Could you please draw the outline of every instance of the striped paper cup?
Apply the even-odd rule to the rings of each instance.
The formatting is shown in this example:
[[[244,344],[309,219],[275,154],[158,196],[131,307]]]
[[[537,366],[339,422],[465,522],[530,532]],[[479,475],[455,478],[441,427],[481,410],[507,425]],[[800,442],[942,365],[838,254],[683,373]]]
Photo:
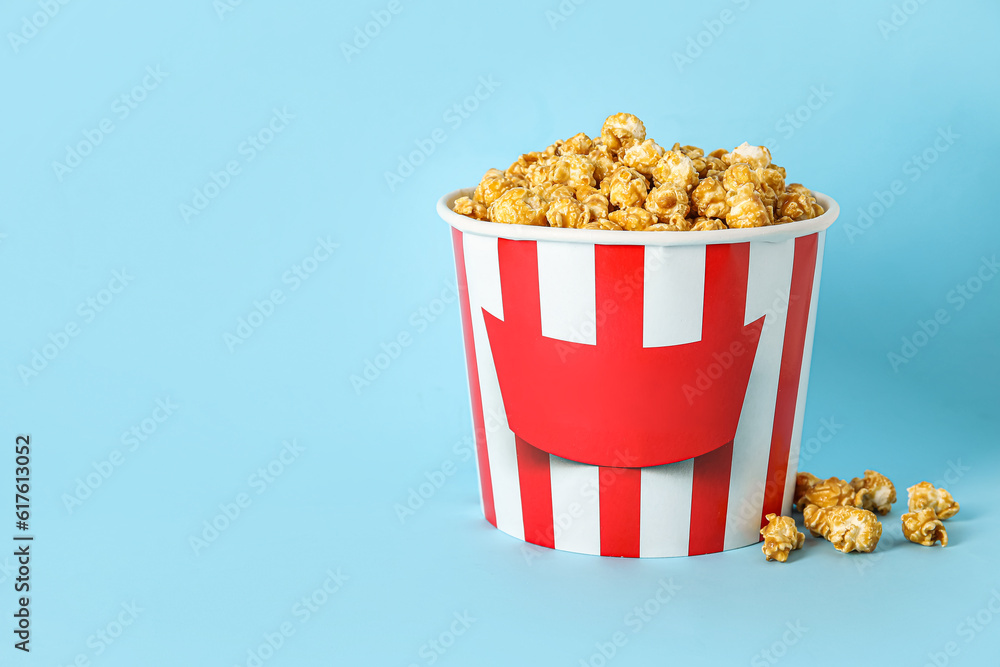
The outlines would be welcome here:
[[[484,517],[497,528],[529,543],[580,553],[625,557],[655,557],[706,554],[757,543],[766,513],[789,513],[798,459],[825,232],[840,211],[833,199],[814,193],[827,212],[818,218],[763,228],[692,232],[622,232],[507,225],[473,220],[449,210],[455,199],[473,192],[469,188],[444,195],[436,208],[452,229]]]

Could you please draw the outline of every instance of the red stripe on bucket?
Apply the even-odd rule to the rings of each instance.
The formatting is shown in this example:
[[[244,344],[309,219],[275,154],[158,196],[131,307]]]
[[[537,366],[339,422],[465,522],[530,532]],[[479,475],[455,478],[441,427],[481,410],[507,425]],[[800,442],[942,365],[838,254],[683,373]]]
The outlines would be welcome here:
[[[641,468],[624,468],[601,466],[599,472],[600,543],[602,556],[630,557],[637,558],[640,554]]]
[[[529,331],[541,331],[541,318],[537,250],[537,242],[502,239],[498,239],[498,258],[505,323],[522,326]],[[549,454],[534,447],[516,436],[516,451],[525,541],[554,548],[554,535]]]
[[[768,513],[781,514],[796,405],[800,382],[804,348],[817,255],[818,234],[796,238],[788,308],[779,375],[776,404],[761,520],[761,528],[768,523],[764,518]]]
[[[541,332],[541,318],[537,248],[536,242],[504,239],[498,239],[498,258],[501,283],[504,318],[505,323],[522,325],[522,330]]]
[[[533,447],[517,436],[516,441],[516,451],[525,541],[551,548],[555,548],[554,535],[550,462],[550,454]]]
[[[718,552],[724,550],[725,531],[732,463],[733,443],[732,442],[694,459],[689,540],[689,555],[697,555]]]
[[[597,333],[597,345],[606,339],[614,339],[615,343],[625,347],[643,347],[644,258],[645,252],[644,246],[611,246],[595,245],[595,303],[604,305],[610,302],[616,304],[614,309],[603,308],[605,319],[599,326]]]
[[[643,246],[611,246],[595,245],[595,303],[600,304],[614,303],[616,307],[605,311],[606,317],[597,330],[597,343],[613,338],[620,345],[641,348],[643,339],[643,276],[645,251]],[[599,500],[601,556],[640,557],[641,473],[639,468],[599,466]],[[616,454],[623,463],[633,459],[628,450]],[[628,400],[620,396],[616,400]]]
[[[729,442],[721,447],[694,459],[689,542],[689,555],[696,555],[724,550],[726,520],[732,463],[733,442]],[[737,319],[741,324],[745,318],[750,252],[750,243],[711,245],[706,247],[704,304],[702,325],[703,339],[712,332],[729,330],[728,324]]]
[[[467,276],[464,253],[463,236],[459,230],[452,228],[453,245],[454,249],[464,343],[470,388],[471,407],[485,518],[496,528],[497,524],[485,429],[482,399],[475,350]]]

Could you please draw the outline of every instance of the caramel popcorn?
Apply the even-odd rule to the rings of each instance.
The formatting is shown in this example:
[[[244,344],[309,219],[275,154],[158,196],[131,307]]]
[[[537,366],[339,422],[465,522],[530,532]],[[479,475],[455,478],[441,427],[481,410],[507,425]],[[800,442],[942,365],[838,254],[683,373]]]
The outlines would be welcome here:
[[[767,188],[769,188],[775,197],[785,191],[785,182],[782,169],[768,168],[758,168],[754,173],[757,181]]]
[[[490,205],[506,191],[516,186],[515,180],[496,169],[490,169],[484,176],[475,190],[473,196],[474,200],[488,207]]]
[[[647,229],[651,225],[656,223],[657,219],[655,215],[645,209],[634,206],[617,210],[610,213],[608,217],[611,221],[619,225],[626,231],[642,231]]]
[[[706,156],[703,160],[703,165],[699,170],[699,178],[713,177],[720,180],[728,167],[721,159],[716,157]]]
[[[728,192],[736,190],[746,184],[751,184],[756,191],[760,192],[761,188],[761,184],[757,172],[744,163],[739,163],[728,167],[724,173],[722,181],[725,190]]]
[[[595,142],[593,148],[587,155],[595,165],[594,174],[596,180],[600,183],[610,175],[615,169],[617,165],[613,153],[602,143]]]
[[[544,154],[537,152],[530,152],[521,155],[516,161],[511,164],[505,172],[507,176],[524,179],[528,168],[542,158]]]
[[[724,229],[728,228],[725,222],[719,219],[704,217],[695,218],[694,223],[691,227],[691,231],[711,231]]]
[[[625,113],[617,113],[607,118],[602,126],[601,137],[610,150],[617,151],[621,148],[627,148],[644,140],[646,131],[643,122],[634,115]]]
[[[544,184],[530,188],[532,192],[536,194],[544,200],[549,201],[561,198],[568,197],[572,198],[575,197],[575,189],[569,185],[554,183],[544,183]]]
[[[550,227],[565,227],[580,228],[590,221],[590,210],[582,203],[574,198],[568,197],[562,197],[551,202],[544,213]]]
[[[771,155],[769,150],[763,146],[750,146],[746,141],[729,153],[722,155],[722,160],[728,164],[733,165],[741,163],[746,164],[755,169],[767,167],[771,162]]]
[[[582,226],[582,229],[619,231],[623,231],[622,227],[608,218],[597,218],[589,222]]]
[[[593,146],[592,141],[585,133],[581,132],[563,142],[558,151],[560,155],[567,155],[571,154],[586,155],[592,150]]]
[[[606,195],[611,203],[619,208],[625,208],[643,205],[646,198],[648,185],[644,176],[638,172],[624,165],[619,165],[612,174],[601,183],[601,193]]]
[[[494,222],[509,224],[520,224],[546,226],[545,209],[545,204],[536,194],[529,192],[526,188],[516,187],[505,192],[491,204],[488,210],[489,219]]]
[[[652,170],[651,175],[655,185],[671,184],[689,193],[698,183],[699,176],[692,160],[685,154],[673,151],[666,151]]]
[[[815,537],[822,536],[833,544],[835,548],[844,553],[853,551],[870,552],[876,548],[882,532],[882,525],[872,512],[855,507],[844,506],[820,507],[811,503],[804,508],[803,516],[805,525]]]
[[[643,122],[629,113],[609,115],[595,138],[583,132],[552,143],[543,150],[523,153],[505,170],[489,169],[470,196],[458,198],[451,206],[456,212],[474,219],[501,223],[582,228],[663,231],[710,231],[781,224],[812,218],[825,213],[810,191],[800,184],[785,184],[786,169],[772,163],[768,148],[744,143],[729,151],[721,148],[707,153],[701,147],[675,142],[668,151],[647,135]]]
[[[861,501],[858,492],[847,482],[835,477],[831,477],[812,486],[802,493],[797,502],[798,509],[802,510],[809,505],[815,505],[822,508],[836,506],[846,506],[861,507]]]
[[[643,231],[683,231],[687,230],[687,226],[670,223],[656,223],[649,226]]]
[[[577,199],[586,206],[590,211],[592,218],[607,218],[610,207],[610,203],[605,195],[604,195],[596,188],[589,186],[581,186],[576,189],[575,195]]]
[[[896,494],[895,487],[889,479],[877,472],[870,470],[866,470],[863,478],[853,478],[850,483],[851,487],[859,493],[858,498],[861,502],[861,507],[867,510],[874,511],[882,515],[888,514],[892,505],[896,500]]]
[[[765,516],[768,524],[759,531],[764,538],[762,549],[767,561],[775,560],[781,562],[785,562],[790,551],[802,548],[806,536],[797,530],[794,519],[790,517],[778,516],[772,513]]]
[[[960,509],[959,504],[955,502],[950,493],[942,488],[936,488],[929,482],[925,481],[908,488],[908,507],[910,512],[926,508],[931,508],[939,519],[944,520],[954,516]]]
[[[729,212],[729,206],[726,202],[726,191],[722,184],[715,178],[710,177],[702,180],[694,189],[691,194],[691,205],[699,217],[725,219]]]
[[[731,228],[745,228],[766,226],[771,222],[767,209],[760,196],[752,183],[746,183],[727,193],[726,202],[730,209],[726,218],[727,225]]]
[[[634,169],[645,176],[650,177],[653,169],[660,160],[665,151],[651,139],[646,139],[642,143],[638,143],[626,149],[620,151],[620,159],[621,163]]]
[[[455,200],[453,210],[458,213],[479,220],[487,220],[487,207],[483,204],[468,197],[461,197]]]
[[[795,490],[793,494],[793,502],[800,510],[805,506],[799,504],[800,499],[808,490],[824,481],[813,474],[806,472],[799,472],[796,476],[796,483]]]
[[[940,542],[942,547],[947,546],[948,536],[943,524],[932,508],[928,507],[923,509],[902,514],[902,530],[904,535],[909,541],[926,546],[933,546],[936,542]]]
[[[644,206],[646,210],[656,216],[655,222],[679,224],[675,221],[685,219],[690,209],[688,196],[684,190],[679,188],[674,185],[666,183],[655,187],[648,193]]]
[[[574,188],[583,185],[595,186],[596,182],[594,175],[594,163],[586,156],[573,154],[556,158],[549,169],[548,180],[555,183],[567,184]]]
[[[790,188],[799,184],[791,184],[788,189],[778,195],[776,210],[777,214],[782,217],[786,217],[796,220],[808,219],[814,217],[814,210],[815,200],[807,189],[804,191]]]
[[[552,158],[544,156],[537,161],[529,165],[525,171],[525,179],[531,186],[538,186],[550,181],[552,169]]]

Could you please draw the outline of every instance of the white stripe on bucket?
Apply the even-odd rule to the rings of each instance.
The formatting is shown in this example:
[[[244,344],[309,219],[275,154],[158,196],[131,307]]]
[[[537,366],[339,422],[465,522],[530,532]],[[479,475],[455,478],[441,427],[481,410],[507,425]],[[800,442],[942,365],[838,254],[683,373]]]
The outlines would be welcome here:
[[[820,276],[826,231],[818,232],[815,269],[813,279],[808,320],[803,351],[803,355],[789,455],[788,465],[782,504],[782,512],[787,515],[790,511],[796,476],[792,472],[798,470],[798,462],[800,454],[806,397],[813,345],[814,333],[819,291]]]
[[[537,246],[541,319],[541,333],[546,337],[585,344],[596,345],[595,270],[594,244],[573,244],[538,241]]]
[[[500,280],[497,239],[469,234],[462,234],[467,273],[471,316],[483,407],[489,465],[492,482],[497,528],[513,536],[524,539],[524,534],[516,454],[515,437],[508,427],[492,354],[481,308],[502,319],[502,297]]]
[[[600,554],[600,546],[599,467],[578,463],[550,455],[550,469],[553,511],[553,523],[556,548],[581,553]]]
[[[751,242],[748,278],[745,324],[766,316],[734,441],[732,466],[724,548],[729,549],[752,543],[759,534],[760,514],[762,510],[772,436],[793,262],[795,240],[778,243]]]
[[[706,248],[702,246],[684,246],[666,247],[646,246],[644,261],[643,347],[659,347],[683,344],[701,340],[703,312]]]
[[[671,464],[641,469],[640,496],[640,557],[680,556],[688,554],[692,494],[693,458]]]

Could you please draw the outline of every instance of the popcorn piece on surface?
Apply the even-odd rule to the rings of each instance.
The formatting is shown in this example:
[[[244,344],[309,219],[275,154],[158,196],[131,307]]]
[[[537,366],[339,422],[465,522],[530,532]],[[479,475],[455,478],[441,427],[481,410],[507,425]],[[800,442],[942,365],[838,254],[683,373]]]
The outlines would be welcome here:
[[[582,229],[596,230],[600,230],[623,231],[622,227],[608,218],[598,218],[592,220],[584,225],[583,225]]]
[[[872,512],[858,508],[845,506],[819,507],[815,505],[807,505],[804,510],[804,524],[814,536],[822,536],[833,544],[835,548],[842,552],[847,553],[851,551],[870,552],[876,548],[882,532],[882,525]]]
[[[790,517],[778,516],[772,513],[765,516],[768,524],[759,531],[764,538],[762,550],[768,561],[775,560],[781,562],[786,562],[790,551],[802,548],[806,536],[797,530],[794,519]]]
[[[612,212],[607,217],[612,221],[618,224],[626,231],[642,231],[647,229],[651,225],[657,223],[657,217],[652,213],[643,208],[636,206],[623,208]]]
[[[583,203],[571,197],[562,197],[551,202],[547,208],[545,215],[550,227],[580,228],[591,220],[590,211]]]
[[[575,193],[577,200],[584,204],[590,210],[591,218],[607,218],[609,213],[610,203],[607,198],[598,189],[591,186],[581,186],[577,188]]]
[[[571,154],[586,155],[593,149],[593,142],[585,133],[581,132],[568,139],[563,142],[558,151],[559,155],[567,155]]]
[[[925,481],[908,488],[908,508],[910,512],[926,508],[933,509],[938,519],[945,520],[955,515],[961,507],[945,489],[935,487],[929,482]]]
[[[594,175],[595,165],[587,156],[573,154],[560,157],[554,160],[548,172],[548,180],[554,183],[566,184],[574,188],[583,185],[596,186]]]
[[[863,478],[853,478],[850,483],[852,488],[857,492],[861,492],[858,497],[861,501],[861,505],[864,509],[876,512],[882,515],[888,514],[891,509],[891,505],[896,501],[896,491],[894,486],[888,478],[875,471],[866,470]]]
[[[601,137],[607,147],[613,151],[617,151],[622,148],[627,148],[644,140],[646,132],[645,126],[639,118],[631,114],[625,113],[618,113],[610,116],[604,122],[601,133]]]
[[[687,155],[673,151],[666,151],[650,172],[655,185],[672,184],[688,192],[698,185],[699,178],[697,169],[691,159]]]
[[[610,176],[601,182],[600,192],[607,196],[611,204],[620,208],[624,208],[643,205],[646,198],[648,185],[644,176],[638,172],[624,165],[619,165]]]
[[[674,219],[686,217],[690,209],[688,195],[684,190],[668,183],[654,187],[648,194],[644,204],[645,209],[656,216],[656,222],[676,224]]]
[[[799,472],[796,476],[796,484],[793,496],[793,504],[800,509],[805,505],[799,505],[799,500],[808,490],[822,482],[823,480],[808,472]]]
[[[746,228],[767,226],[772,223],[768,209],[755,189],[753,183],[746,183],[727,193],[726,203],[730,208],[726,218],[727,225],[731,228]]]
[[[834,506],[848,506],[857,507],[861,506],[860,494],[847,482],[835,477],[831,477],[808,488],[798,499],[797,508],[801,510],[811,504],[822,508]]]
[[[488,220],[487,209],[485,205],[466,196],[462,196],[455,200],[453,207],[455,212],[477,220]]]
[[[754,169],[767,167],[771,161],[771,155],[769,150],[764,146],[752,146],[745,142],[737,147],[731,152],[723,156],[722,159],[731,165],[741,163],[747,164]]]
[[[546,205],[540,197],[524,188],[516,187],[503,193],[487,210],[490,221],[507,224],[520,224],[540,226],[547,226],[547,222],[545,217]]]
[[[723,220],[706,217],[696,217],[691,227],[691,231],[712,231],[726,229],[728,228],[726,224]]]
[[[619,158],[621,163],[636,170],[645,176],[650,177],[653,169],[664,154],[664,150],[651,139],[646,139],[642,143],[638,143],[626,149],[620,150]]]
[[[729,207],[726,201],[726,191],[722,184],[715,178],[704,178],[691,193],[691,206],[698,216],[712,218],[725,219],[729,211]]]
[[[926,546],[933,546],[936,542],[940,542],[942,547],[948,546],[948,538],[945,526],[930,507],[902,514],[902,530],[904,535],[909,541]]]

